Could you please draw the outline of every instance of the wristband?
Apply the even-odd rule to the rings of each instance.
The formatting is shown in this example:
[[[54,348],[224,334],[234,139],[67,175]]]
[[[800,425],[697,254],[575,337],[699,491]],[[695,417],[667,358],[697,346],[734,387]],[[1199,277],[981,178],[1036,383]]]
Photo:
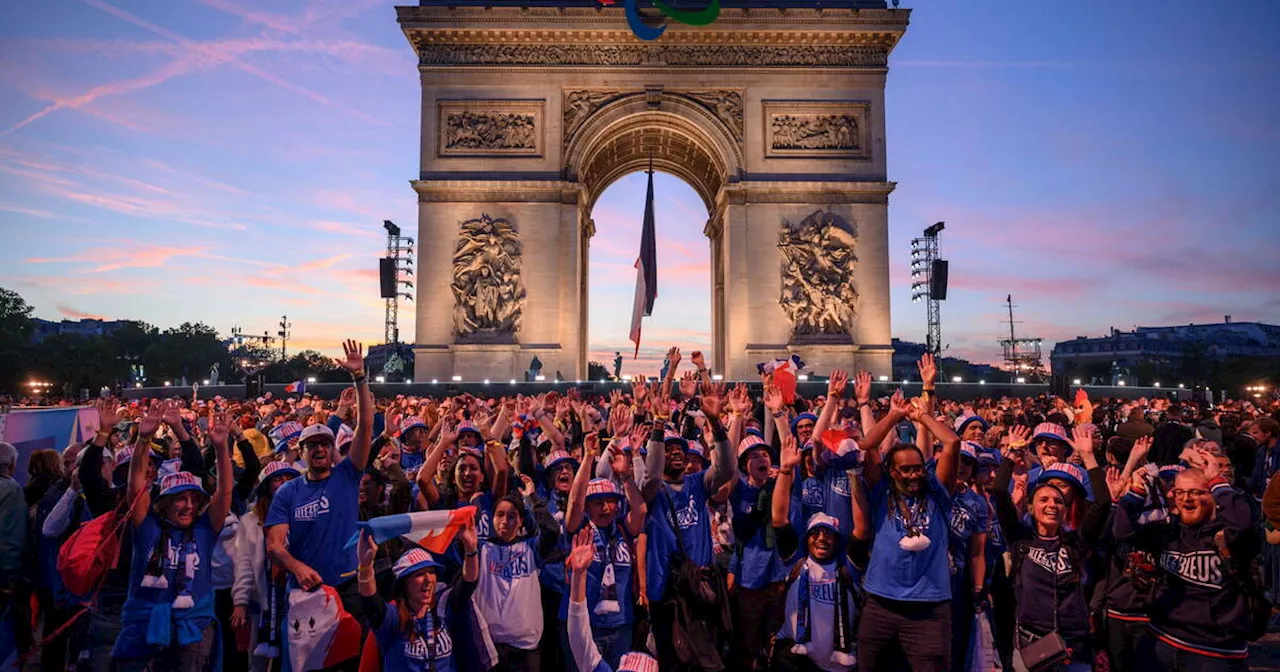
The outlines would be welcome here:
[[[478,556],[478,550],[474,550],[466,552],[464,557],[469,558]]]
[[[772,417],[775,418],[780,418],[787,414],[786,413],[785,411],[778,411],[772,413]]]
[[[358,384],[367,381],[367,376],[363,374],[359,375],[353,375],[352,379],[354,383]]]

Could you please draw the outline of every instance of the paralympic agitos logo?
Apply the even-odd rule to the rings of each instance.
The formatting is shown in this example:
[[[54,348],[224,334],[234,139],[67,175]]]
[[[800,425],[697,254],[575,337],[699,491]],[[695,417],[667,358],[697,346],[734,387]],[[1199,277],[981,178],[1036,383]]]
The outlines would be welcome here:
[[[718,17],[720,10],[720,0],[712,0],[706,8],[694,11],[676,9],[662,0],[652,0],[652,4],[666,17],[680,23],[688,25],[701,26],[710,24]],[[663,34],[666,28],[665,22],[657,26],[651,26],[643,22],[637,4],[638,0],[623,0],[627,20],[630,28],[637,37],[644,40],[655,40]],[[612,5],[617,0],[600,0],[603,5]]]

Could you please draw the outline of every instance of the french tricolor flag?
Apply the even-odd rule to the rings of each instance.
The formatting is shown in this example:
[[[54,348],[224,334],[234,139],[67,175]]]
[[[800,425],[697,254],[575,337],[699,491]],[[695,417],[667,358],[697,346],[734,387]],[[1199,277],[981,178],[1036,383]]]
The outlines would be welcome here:
[[[299,380],[291,383],[285,386],[285,393],[305,393],[305,381]]]
[[[804,363],[797,355],[793,354],[788,359],[777,359],[757,365],[758,371],[763,374],[772,374],[773,384],[779,388],[783,395],[785,403],[790,404],[794,402],[795,398],[799,372],[804,368]]]
[[[470,505],[450,510],[436,510],[381,516],[358,524],[359,531],[347,544],[348,549],[354,547],[361,532],[368,532],[378,545],[397,537],[401,537],[424,548],[434,554],[445,553],[458,531],[474,521],[477,510],[476,506]]]
[[[635,343],[635,351],[633,358],[638,357],[641,335],[641,325],[643,317],[651,316],[657,293],[657,268],[655,223],[653,199],[654,194],[652,162],[648,174],[648,182],[643,221],[640,251],[636,264],[637,276],[629,339]]]

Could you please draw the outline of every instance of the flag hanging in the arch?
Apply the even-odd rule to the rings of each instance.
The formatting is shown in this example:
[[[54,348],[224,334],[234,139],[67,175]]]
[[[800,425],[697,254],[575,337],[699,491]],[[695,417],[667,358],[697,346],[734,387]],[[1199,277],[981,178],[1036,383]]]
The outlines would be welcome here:
[[[651,316],[657,294],[656,261],[656,239],[653,200],[654,194],[652,162],[650,163],[644,213],[640,251],[636,264],[637,276],[630,333],[630,338],[635,344],[635,352],[633,358],[637,357],[641,338],[641,325],[643,317]]]

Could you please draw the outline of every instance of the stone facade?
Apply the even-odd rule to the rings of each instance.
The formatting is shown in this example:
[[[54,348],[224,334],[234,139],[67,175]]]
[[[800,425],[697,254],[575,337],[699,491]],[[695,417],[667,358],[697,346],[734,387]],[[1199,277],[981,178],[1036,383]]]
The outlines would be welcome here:
[[[885,169],[884,90],[888,55],[907,27],[907,10],[725,9],[714,25],[699,28],[674,24],[654,43],[641,42],[627,30],[622,8],[489,7],[458,1],[397,8],[400,24],[419,57],[423,112],[420,174],[413,184],[419,203],[416,379],[519,379],[535,355],[546,372],[580,379],[586,372],[591,207],[608,184],[649,164],[689,182],[710,213],[704,227],[711,250],[712,367],[730,379],[754,379],[756,362],[797,352],[815,370],[866,368],[877,374],[890,372],[887,202],[893,188]],[[521,311],[511,338],[479,338],[459,332],[454,262],[462,224],[487,218],[507,222],[518,238]],[[791,254],[822,274],[822,287],[815,288],[785,263]],[[828,297],[856,296],[856,305],[844,309]],[[486,295],[499,291],[481,274]],[[498,319],[482,309],[470,319]],[[823,222],[839,222],[836,230],[822,228]]]

